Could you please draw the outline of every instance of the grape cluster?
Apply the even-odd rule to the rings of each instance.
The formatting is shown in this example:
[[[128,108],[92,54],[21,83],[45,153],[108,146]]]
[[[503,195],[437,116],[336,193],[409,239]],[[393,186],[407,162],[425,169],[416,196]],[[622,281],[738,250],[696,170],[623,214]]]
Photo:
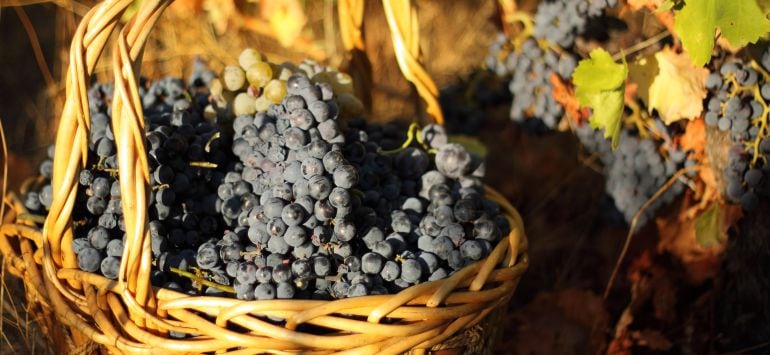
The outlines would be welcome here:
[[[168,77],[147,85],[146,90],[139,90],[142,97],[146,123],[146,146],[150,171],[149,219],[152,251],[158,268],[165,271],[189,263],[195,246],[205,240],[219,235],[221,223],[211,197],[228,163],[228,156],[221,147],[227,139],[223,137],[217,125],[203,119],[203,113],[208,95],[202,80],[194,80],[189,92],[181,79]],[[108,200],[111,207],[99,216],[98,225],[87,232],[87,236],[96,235],[103,228],[107,230],[111,239],[123,241],[123,220],[121,214],[119,182],[115,179],[115,165],[102,172],[98,161],[95,168],[82,170],[79,181],[85,186],[80,192],[89,196],[86,206],[92,205],[91,201]],[[92,271],[84,266],[95,253],[86,249],[80,253],[76,252],[81,270]],[[116,249],[107,252],[110,265],[119,265],[119,258],[123,251]],[[101,194],[97,183],[102,180],[111,182],[111,188],[106,195]],[[102,268],[103,275],[109,278],[117,277],[115,273],[108,273]],[[107,115],[106,106],[100,104],[102,111],[96,115]],[[93,238],[88,237],[92,247],[100,250]],[[108,126],[102,130],[105,135],[112,134]],[[95,174],[93,181],[88,186],[89,176]],[[92,126],[92,136],[100,134]],[[101,211],[88,209],[95,216]],[[97,142],[97,156],[102,159]],[[103,93],[103,100],[109,100],[109,96]],[[117,223],[119,227],[116,231],[112,223]],[[110,153],[114,154],[114,146]]]
[[[241,55],[241,67],[226,67],[220,80],[204,66],[195,63],[189,85],[174,77],[152,82],[141,80],[140,94],[146,119],[146,145],[150,170],[149,230],[153,261],[151,284],[193,294],[231,295],[243,300],[284,298],[329,299],[396,292],[417,283],[444,278],[468,264],[483,259],[511,228],[496,204],[483,198],[483,162],[460,145],[452,144],[441,126],[407,127],[399,123],[369,124],[357,115],[359,103],[343,97],[349,93],[343,77],[328,70],[316,73],[311,79],[301,67],[267,65],[249,49]],[[81,184],[73,213],[75,235],[72,244],[80,269],[116,279],[125,241],[115,145],[110,123],[111,84],[95,84],[88,94],[91,111],[88,166],[78,177]],[[51,201],[51,189],[49,185],[24,195],[24,203],[33,213],[44,214]],[[51,180],[52,150],[41,166],[41,175]],[[242,75],[248,83],[238,83]]]
[[[359,168],[361,197],[356,224],[363,230],[363,249],[379,255],[376,260],[383,260],[380,276],[388,288],[395,291],[419,282],[441,279],[468,264],[486,256],[497,241],[509,232],[508,222],[500,213],[499,206],[483,198],[483,186],[481,181],[484,171],[482,160],[457,144],[449,143],[442,126],[428,125],[418,132],[414,124],[409,128],[417,138],[418,144],[404,145],[392,150],[393,143],[400,141],[398,124],[375,125],[359,120],[350,122],[347,134],[347,145],[357,148],[344,150],[346,158]],[[381,280],[375,276],[375,284]],[[362,261],[367,259],[364,253]]]
[[[551,78],[555,76],[567,82],[577,65],[577,56],[571,51],[577,37],[585,31],[587,22],[590,17],[600,16],[606,8],[617,5],[617,0],[546,0],[540,2],[533,18],[533,32],[515,40],[500,33],[490,48],[485,63],[488,68],[499,76],[510,79],[509,90],[513,97],[510,112],[510,118],[532,133],[542,133],[555,129],[564,114],[563,107],[554,99]]]
[[[405,138],[403,129],[396,124],[384,126],[368,125],[361,119],[351,119],[346,130],[341,130],[337,119],[339,108],[330,85],[314,82],[301,74],[294,74],[287,81],[288,93],[283,102],[253,116],[239,116],[234,123],[233,153],[240,158],[242,168],[220,187],[223,218],[236,230],[248,228],[246,248],[239,245],[237,249],[249,249],[244,260],[222,260],[265,275],[260,279],[235,277],[235,291],[240,299],[263,299],[290,297],[328,299],[394,292],[419,282],[440,279],[469,262],[484,258],[507,226],[505,219],[480,219],[484,207],[480,180],[469,176],[481,163],[460,146],[447,144],[446,133],[439,126],[429,126],[417,134],[430,146],[412,146],[396,149]],[[437,149],[436,170],[428,172],[431,160],[426,148]],[[443,197],[440,203],[429,204],[431,188],[435,185],[434,194]],[[466,231],[473,231],[474,222],[479,225],[477,238],[467,238]],[[487,202],[488,216],[499,216],[500,212]],[[465,190],[460,183],[449,184],[452,179],[465,178]]]
[[[759,203],[760,197],[770,196],[770,183],[768,179],[770,167],[767,163],[770,156],[770,140],[767,129],[763,124],[767,119],[767,103],[770,98],[770,82],[760,71],[770,69],[770,49],[767,49],[762,57],[761,63],[754,68],[751,64],[738,59],[727,59],[712,73],[707,78],[706,85],[710,95],[706,100],[707,109],[704,117],[707,126],[729,134],[732,146],[729,151],[727,165],[723,173],[727,182],[726,193],[729,200],[741,204],[744,209],[748,211],[756,209]]]
[[[245,268],[257,270],[268,268],[272,271],[272,278],[265,280],[237,276],[235,289],[240,299],[292,298],[295,291],[309,291],[316,281],[333,273],[330,255],[316,252],[333,237],[343,243],[350,242],[357,232],[351,220],[350,189],[358,182],[358,172],[353,166],[345,162],[341,152],[345,141],[337,121],[339,109],[331,85],[313,83],[306,75],[297,73],[287,79],[287,94],[280,104],[270,106],[267,112],[238,116],[233,123],[234,137],[232,149],[241,162],[235,171],[231,172],[218,190],[223,218],[230,227],[242,227],[246,232],[251,249],[246,260],[240,260],[241,245],[236,246],[235,258],[220,260],[226,263],[237,262]],[[316,297],[324,299],[326,288],[315,288]],[[279,271],[286,267],[289,272],[285,275]],[[342,245],[338,249],[351,249]]]
[[[630,135],[626,130],[622,131],[619,145],[616,150],[612,150],[610,143],[603,135],[603,131],[597,131],[587,125],[582,125],[576,129],[577,137],[590,153],[599,155],[604,168],[606,179],[605,191],[612,198],[614,205],[623,216],[626,222],[630,223],[636,213],[641,209],[642,205],[656,193],[679,168],[693,163],[684,152],[667,144],[657,145],[653,140]],[[639,219],[638,226],[642,227],[654,216],[657,209],[669,203],[684,190],[685,185],[678,180],[659,198],[652,202]]]
[[[565,49],[571,48],[574,44],[576,38],[585,31],[587,20],[591,17],[601,16],[606,8],[617,5],[617,0],[546,0],[540,2],[536,11],[534,19],[534,36],[537,38],[542,38]]]
[[[542,48],[535,39],[530,38],[524,41],[518,49],[511,50],[501,61],[497,55],[492,55],[487,61],[496,72],[505,72],[510,74],[509,90],[512,95],[512,101],[510,111],[510,116],[513,121],[524,125],[533,132],[541,132],[554,129],[560,120],[564,113],[563,107],[555,100],[552,94],[553,88],[551,81],[551,76],[555,75],[562,79],[567,80],[577,66],[577,60],[575,56],[566,52],[560,54],[549,48]]]

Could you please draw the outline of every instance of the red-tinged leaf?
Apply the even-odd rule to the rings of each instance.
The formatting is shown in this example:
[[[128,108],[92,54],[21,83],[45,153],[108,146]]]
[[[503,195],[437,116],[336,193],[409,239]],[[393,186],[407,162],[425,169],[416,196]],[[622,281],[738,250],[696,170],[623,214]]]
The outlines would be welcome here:
[[[548,78],[553,87],[552,94],[554,100],[563,106],[569,118],[578,123],[582,124],[582,122],[587,121],[590,115],[588,109],[581,109],[580,103],[575,95],[574,89],[570,83],[563,80],[556,74],[554,73]]]

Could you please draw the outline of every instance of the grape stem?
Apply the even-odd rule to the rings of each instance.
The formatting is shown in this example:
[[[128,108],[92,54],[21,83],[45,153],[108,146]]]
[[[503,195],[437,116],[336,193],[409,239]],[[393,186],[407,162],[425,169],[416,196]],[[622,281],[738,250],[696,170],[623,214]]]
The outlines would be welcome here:
[[[613,60],[617,61],[621,59],[625,56],[627,58],[636,53],[645,49],[671,35],[668,30],[663,30],[663,31],[641,42],[637,43],[632,46],[625,49],[622,49],[612,56]]]
[[[214,163],[202,161],[192,161],[188,164],[193,167],[208,168],[214,169],[218,167],[218,165]]]
[[[155,191],[159,190],[163,188],[170,188],[170,185],[168,184],[159,184],[161,185],[156,185],[152,187],[152,190]]]
[[[409,128],[406,132],[406,141],[399,147],[395,149],[387,150],[383,150],[381,149],[377,152],[384,155],[390,155],[397,154],[403,152],[407,148],[409,148],[416,139],[419,144],[429,153],[435,154],[436,149],[430,149],[425,143],[419,133],[416,132],[420,130],[420,125],[413,121],[409,126]]]
[[[203,272],[199,269],[195,268],[196,273],[191,273],[177,268],[171,267],[170,271],[180,276],[188,278],[195,282],[199,284],[198,290],[201,291],[203,286],[211,287],[221,291],[234,294],[236,293],[233,287],[216,283],[207,279],[203,276]]]
[[[770,112],[768,105],[762,96],[758,83],[748,86],[740,85],[733,73],[729,73],[725,79],[732,85],[732,89],[728,94],[729,99],[743,92],[751,92],[753,98],[762,106],[762,113],[757,117],[752,120],[752,124],[759,127],[759,131],[756,138],[752,141],[744,142],[744,148],[748,151],[752,151],[752,158],[750,164],[751,167],[756,166],[757,160],[764,157],[759,153],[759,145],[762,139],[768,135],[767,119]],[[751,66],[765,78],[765,80],[770,81],[770,74],[754,61],[752,59]],[[722,103],[721,107],[722,115],[725,117],[726,103]]]
[[[534,20],[531,14],[521,11],[514,11],[504,16],[504,20],[506,23],[513,24],[518,23],[522,25],[523,29],[515,36],[511,37],[511,42],[516,49],[520,48],[521,43],[531,36],[534,31]]]
[[[207,142],[204,147],[205,152],[210,152],[212,142],[217,139],[221,136],[219,131],[216,132],[216,133],[211,136]]]
[[[759,152],[759,146],[761,139],[768,135],[768,129],[767,125],[769,109],[767,104],[761,94],[761,92],[758,84],[755,83],[753,93],[754,99],[759,102],[763,109],[762,114],[754,120],[753,124],[755,125],[759,122],[759,132],[753,142],[749,144],[749,149],[753,150],[753,155],[751,163],[751,166],[755,166],[759,157],[765,158]],[[770,74],[753,60],[752,59],[751,66],[757,71],[762,74],[766,81],[770,81]]]

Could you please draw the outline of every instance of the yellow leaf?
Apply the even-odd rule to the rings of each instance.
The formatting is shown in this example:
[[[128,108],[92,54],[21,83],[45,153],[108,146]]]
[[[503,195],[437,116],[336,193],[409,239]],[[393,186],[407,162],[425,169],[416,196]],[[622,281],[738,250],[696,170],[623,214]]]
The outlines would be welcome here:
[[[707,69],[694,66],[689,56],[685,53],[678,54],[669,48],[666,48],[655,54],[659,71],[649,88],[649,97],[648,110],[656,109],[664,122],[668,124],[684,119],[692,120],[700,115],[703,109],[703,101],[707,94],[705,82],[709,73]]]
[[[274,35],[283,47],[290,47],[300,35],[304,26],[307,22],[307,18],[301,5],[299,0],[271,0],[263,3],[262,12],[262,17],[267,19]]]

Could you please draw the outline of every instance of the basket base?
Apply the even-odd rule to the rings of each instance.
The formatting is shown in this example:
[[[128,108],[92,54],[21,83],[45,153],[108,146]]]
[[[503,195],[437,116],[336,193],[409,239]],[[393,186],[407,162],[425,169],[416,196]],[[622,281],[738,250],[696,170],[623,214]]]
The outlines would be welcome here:
[[[495,346],[501,334],[501,322],[508,309],[508,302],[503,302],[478,323],[454,335],[445,341],[434,346],[425,353],[439,355],[490,355],[495,353]],[[406,354],[413,355],[420,354],[421,352],[413,350]]]

